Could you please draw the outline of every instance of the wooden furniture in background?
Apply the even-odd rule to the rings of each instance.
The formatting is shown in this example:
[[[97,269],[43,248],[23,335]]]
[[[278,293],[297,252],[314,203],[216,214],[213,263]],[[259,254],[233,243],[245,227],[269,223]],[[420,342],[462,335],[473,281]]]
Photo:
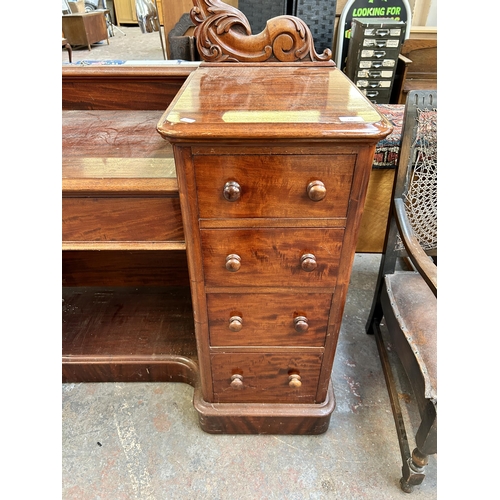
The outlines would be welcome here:
[[[91,44],[106,40],[109,45],[109,41],[105,15],[110,12],[106,10],[100,10],[86,13],[62,15],[62,29],[64,36],[72,46],[87,46],[91,51]]]
[[[368,187],[356,248],[356,252],[361,253],[381,253],[383,248],[387,220],[389,212],[390,200],[394,179],[394,168],[374,168],[371,172]]]
[[[193,7],[193,0],[156,0],[162,4],[162,23],[163,23],[166,41],[167,53],[169,60],[171,57],[168,39],[168,35],[184,13],[189,13]],[[232,6],[237,7],[238,5],[238,0],[227,0],[225,3]]]
[[[396,102],[402,104],[406,103],[406,97],[409,91],[414,90],[437,90],[437,30],[418,30],[412,29],[410,38],[405,41],[402,47],[397,71],[398,79],[394,84],[392,98],[391,102]]]
[[[135,0],[113,0],[114,4],[116,21],[118,26],[122,24],[138,24]],[[163,24],[163,6],[161,0],[157,0],[156,4],[158,13],[158,18],[161,24]]]
[[[138,24],[137,17],[136,13],[135,0],[114,0],[116,22],[119,27],[122,24]]]
[[[367,332],[375,335],[389,392],[402,460],[402,477],[400,483],[403,490],[409,492],[424,479],[428,455],[437,453],[437,267],[428,256],[437,254],[437,91],[410,91],[407,98],[403,136],[390,217],[387,227],[387,237],[382,257],[373,305],[367,325]],[[406,428],[399,401],[400,396],[391,367],[390,359],[380,326],[383,319],[391,352],[396,353],[411,384],[420,413],[421,421],[415,434],[416,448],[410,452]],[[397,269],[397,259],[408,256],[413,268],[407,271]],[[408,429],[414,426],[409,422]]]

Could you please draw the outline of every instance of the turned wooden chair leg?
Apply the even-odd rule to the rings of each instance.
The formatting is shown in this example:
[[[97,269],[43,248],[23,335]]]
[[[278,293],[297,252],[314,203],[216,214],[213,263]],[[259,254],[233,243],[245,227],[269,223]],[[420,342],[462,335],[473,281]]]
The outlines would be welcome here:
[[[414,486],[421,484],[425,477],[425,468],[428,463],[428,456],[437,452],[437,426],[436,409],[433,403],[429,401],[424,413],[422,420],[416,435],[416,443],[417,447],[413,450],[412,454],[403,465],[402,471],[403,471],[400,481],[401,489],[409,494],[412,491]]]
[[[62,39],[62,45],[68,52],[69,62],[72,63],[72,48],[67,39],[63,38]]]

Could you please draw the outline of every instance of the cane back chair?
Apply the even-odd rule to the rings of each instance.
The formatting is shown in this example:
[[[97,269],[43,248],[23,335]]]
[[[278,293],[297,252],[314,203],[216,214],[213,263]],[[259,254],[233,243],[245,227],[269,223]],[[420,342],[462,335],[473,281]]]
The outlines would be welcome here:
[[[437,91],[418,91],[410,91],[406,102],[402,138],[384,247],[375,295],[367,325],[367,332],[375,335],[390,398],[403,463],[400,484],[404,491],[411,492],[414,486],[422,483],[429,455],[437,454],[437,231]],[[411,454],[402,412],[387,349],[395,351],[411,385],[420,415],[420,423],[415,434],[416,447]],[[387,342],[383,338],[380,326],[383,318],[388,331]],[[401,262],[412,270],[402,270]]]

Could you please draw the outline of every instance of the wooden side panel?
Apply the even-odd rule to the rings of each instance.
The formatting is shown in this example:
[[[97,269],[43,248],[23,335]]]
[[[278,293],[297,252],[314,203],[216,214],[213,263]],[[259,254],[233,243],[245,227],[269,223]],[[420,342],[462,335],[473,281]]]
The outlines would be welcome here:
[[[176,95],[189,74],[197,68],[193,66],[180,68],[122,67],[64,67],[62,74],[62,109],[87,110],[103,109],[112,110],[157,110],[164,111]]]

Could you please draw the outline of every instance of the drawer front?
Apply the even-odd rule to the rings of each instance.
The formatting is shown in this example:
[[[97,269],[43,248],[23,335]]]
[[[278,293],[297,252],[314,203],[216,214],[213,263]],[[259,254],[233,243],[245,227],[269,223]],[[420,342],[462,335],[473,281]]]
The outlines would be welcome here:
[[[399,51],[396,51],[392,49],[376,49],[378,48],[368,49],[365,48],[360,51],[360,59],[370,59],[377,60],[392,59],[397,60]]]
[[[333,287],[336,283],[344,229],[304,229],[272,228],[258,230],[246,229],[234,229],[201,230],[201,237],[204,273],[206,286],[223,286],[227,287],[256,286],[283,287]]]
[[[327,217],[346,217],[356,155],[290,155],[198,156],[194,158],[200,218],[269,217],[294,218]],[[324,195],[321,199],[314,199]]]
[[[379,100],[379,102],[389,102],[388,99],[390,98],[391,94],[391,90],[383,89],[382,90],[376,89],[362,89],[361,91],[368,99],[373,100]]]
[[[63,241],[183,241],[184,237],[179,199],[175,198],[62,198],[62,233]]]
[[[392,49],[398,48],[400,46],[400,42],[398,38],[393,39],[379,38],[365,38],[362,42],[363,47],[383,48]]]
[[[402,28],[398,27],[392,27],[386,26],[388,27],[365,27],[362,32],[365,37],[391,38],[395,38],[399,39],[402,36],[403,32]],[[357,29],[356,32],[357,35]]]
[[[211,355],[214,395],[214,402],[229,403],[243,402],[252,403],[315,403],[317,388],[322,360],[322,354],[282,353],[271,353],[223,353]]]
[[[358,69],[356,74],[357,78],[372,79],[392,79],[394,75],[394,71],[386,69]]]
[[[355,82],[357,87],[364,89],[390,89],[392,86],[392,80],[372,80],[360,79]]]
[[[224,294],[207,294],[210,338],[210,345],[217,346],[298,346],[320,347],[324,345],[331,300],[331,294]]]
[[[359,69],[383,69],[385,70],[389,68],[395,68],[397,60],[395,59],[382,59],[378,60],[360,60],[358,66]]]

